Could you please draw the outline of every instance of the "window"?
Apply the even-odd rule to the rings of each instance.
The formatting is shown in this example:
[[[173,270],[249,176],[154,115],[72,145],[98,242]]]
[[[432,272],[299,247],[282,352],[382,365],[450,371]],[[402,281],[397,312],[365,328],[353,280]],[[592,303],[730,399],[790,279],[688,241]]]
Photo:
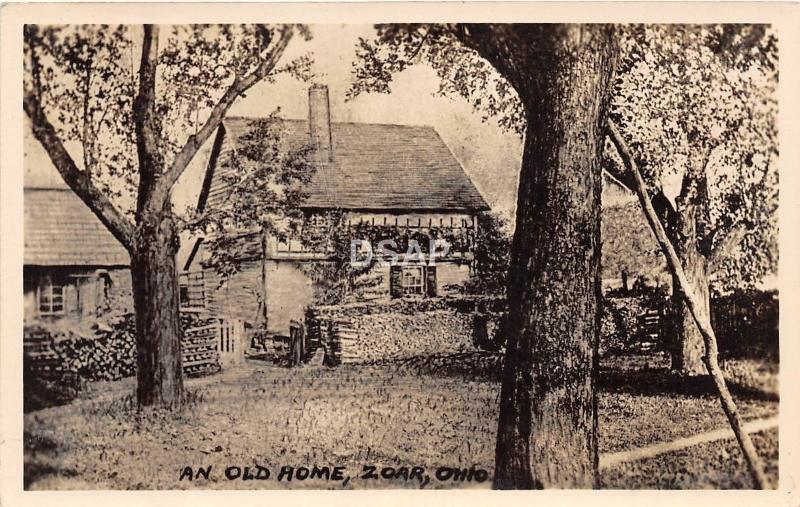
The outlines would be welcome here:
[[[415,267],[404,267],[401,276],[401,284],[403,295],[422,295],[424,292],[424,287],[423,268],[414,266]]]
[[[401,266],[395,265],[390,267],[389,287],[391,298],[397,298],[414,295],[435,297],[437,295],[436,266]]]
[[[46,279],[43,284],[39,289],[38,294],[38,307],[40,315],[60,315],[64,314],[65,293],[65,285],[57,283],[53,283],[51,279]]]
[[[205,308],[205,294],[204,271],[182,272],[179,281],[179,290],[180,304],[182,308]]]

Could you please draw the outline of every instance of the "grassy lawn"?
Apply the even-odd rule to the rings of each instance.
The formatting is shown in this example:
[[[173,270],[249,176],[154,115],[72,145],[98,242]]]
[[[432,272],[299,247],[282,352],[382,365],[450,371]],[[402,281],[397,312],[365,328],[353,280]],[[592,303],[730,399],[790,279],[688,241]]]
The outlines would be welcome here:
[[[334,488],[420,488],[419,477],[377,480],[360,478],[364,464],[379,467],[424,467],[427,488],[490,487],[499,392],[496,361],[492,358],[463,357],[454,361],[442,358],[417,363],[288,369],[250,363],[236,371],[187,382],[190,401],[179,415],[154,411],[137,414],[132,404],[132,380],[94,385],[71,404],[25,414],[25,484],[29,489]],[[599,400],[600,453],[631,449],[726,426],[719,404],[704,384],[679,385],[656,366],[628,370],[621,364],[609,364],[603,371]],[[602,470],[601,486],[615,488],[681,487],[746,487],[750,484],[734,441],[721,441]],[[777,414],[777,396],[763,389],[764,380],[754,388],[736,384],[740,409],[745,420]],[[276,480],[281,466],[344,466],[344,480],[306,479]],[[767,460],[772,483],[777,484],[777,431],[757,435],[754,442]],[[487,470],[488,481],[436,480],[435,473],[438,467],[474,468]],[[224,468],[233,465],[255,471],[257,464],[271,471],[269,480],[227,480]],[[179,480],[183,467],[213,467],[208,479]],[[762,379],[773,373],[745,363],[733,369]],[[461,371],[465,363],[481,373],[465,376]]]

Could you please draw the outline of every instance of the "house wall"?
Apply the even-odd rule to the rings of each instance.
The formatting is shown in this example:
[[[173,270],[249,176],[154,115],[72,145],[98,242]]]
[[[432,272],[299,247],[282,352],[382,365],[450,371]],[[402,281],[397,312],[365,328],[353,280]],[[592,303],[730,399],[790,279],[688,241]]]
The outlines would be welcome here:
[[[206,269],[204,273],[207,297],[207,308],[210,313],[220,317],[241,320],[254,326],[259,325],[263,319],[259,304],[263,286],[261,261],[255,260],[244,263],[238,272],[219,285],[219,276],[213,268]],[[303,321],[305,308],[314,301],[313,283],[301,270],[301,262],[268,260],[266,264],[267,296],[267,317],[270,332],[287,335],[289,330],[289,324],[292,319]]]
[[[306,307],[315,304],[315,283],[304,270],[304,266],[309,266],[315,261],[271,260],[266,261],[267,281],[267,314],[270,333],[288,334],[290,320],[302,321]],[[250,261],[243,264],[240,271],[218,286],[218,276],[213,269],[205,269],[205,279],[208,310],[215,315],[237,319],[256,325],[262,318],[259,314],[259,295],[262,286],[260,261]],[[437,295],[442,296],[454,294],[451,285],[463,284],[469,278],[469,264],[454,262],[437,262]],[[390,300],[389,264],[382,263],[363,276],[373,281],[364,285],[362,297],[369,300]]]
[[[259,306],[258,299],[262,285],[261,278],[262,274],[260,261],[255,260],[242,263],[238,272],[234,274],[220,284],[220,278],[215,269],[211,268],[204,269],[204,277],[206,289],[207,307],[211,315],[241,320],[252,324],[257,322],[259,318]]]
[[[453,295],[459,292],[452,286],[463,285],[470,277],[470,266],[467,262],[445,261],[436,261],[436,296],[443,296]],[[385,262],[379,262],[369,272],[361,277],[362,295],[363,299],[374,300],[385,300],[390,298],[390,265]]]
[[[378,226],[409,228],[418,228],[422,229],[435,228],[474,229],[478,220],[475,214],[452,212],[410,213],[374,212],[363,211],[349,211],[344,219],[348,225],[354,225],[363,222]],[[304,247],[301,239],[288,239],[284,241],[279,241],[272,239],[269,244],[273,255],[282,256],[289,253],[304,252]],[[312,213],[312,217],[321,215]]]
[[[268,259],[266,263],[267,305],[269,332],[288,334],[290,320],[303,320],[305,308],[315,302],[315,284],[309,277],[303,267],[320,261],[307,252],[303,253],[299,242],[280,244],[273,240],[268,243]],[[259,298],[263,288],[261,260],[256,259],[242,263],[238,272],[223,283],[219,284],[219,276],[213,268],[203,268],[201,263],[209,257],[202,244],[189,267],[189,272],[204,271],[206,307],[212,314],[242,320],[255,326],[260,325],[263,316],[259,315]],[[476,223],[474,215],[459,213],[412,213],[400,214],[361,212],[353,212],[348,216],[352,222],[365,221],[381,225],[385,222],[388,226],[435,227],[442,225],[447,226],[474,228]],[[437,260],[437,295],[447,295],[455,292],[448,286],[462,284],[469,278],[470,269],[468,259],[462,258],[455,260]],[[385,300],[390,298],[390,266],[380,261],[373,269],[362,277],[367,283],[361,284],[362,289],[361,298],[369,300]],[[250,238],[242,241],[255,241]]]
[[[39,267],[25,266],[23,276],[23,304],[25,325],[60,323],[90,323],[113,314],[118,315],[132,311],[133,303],[130,271],[126,268],[66,267]],[[48,278],[65,283],[64,304],[64,313],[57,315],[40,315],[36,290],[45,285]]]

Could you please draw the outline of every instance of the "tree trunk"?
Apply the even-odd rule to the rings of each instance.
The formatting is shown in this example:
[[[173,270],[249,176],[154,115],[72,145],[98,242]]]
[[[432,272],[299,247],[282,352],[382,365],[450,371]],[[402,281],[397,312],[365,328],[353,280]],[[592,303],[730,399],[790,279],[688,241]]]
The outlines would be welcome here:
[[[705,349],[703,339],[694,318],[685,303],[685,298],[677,288],[678,283],[673,274],[673,293],[670,305],[671,332],[668,338],[670,345],[672,370],[681,374],[689,376],[703,375],[707,374],[703,359]],[[699,249],[696,227],[696,208],[694,204],[679,203],[679,208],[675,216],[675,222],[670,239],[675,248],[683,268],[696,291],[695,296],[705,316],[709,316],[709,302],[708,264],[706,259]]]
[[[182,333],[180,321],[178,279],[175,258],[178,246],[178,236],[173,218],[167,213],[154,216],[143,216],[137,231],[137,239],[131,262],[136,328],[137,360],[137,402],[140,407],[154,405],[176,407],[181,403],[183,395],[182,362],[180,346]]]
[[[526,109],[527,125],[517,207],[517,223],[513,243],[510,273],[508,339],[501,395],[494,484],[496,488],[593,488],[598,466],[596,378],[600,314],[600,231],[601,155],[610,81],[614,62],[613,28],[601,25],[538,25],[538,38],[529,41],[530,50],[525,60],[507,62],[507,69],[522,69],[513,81]]]

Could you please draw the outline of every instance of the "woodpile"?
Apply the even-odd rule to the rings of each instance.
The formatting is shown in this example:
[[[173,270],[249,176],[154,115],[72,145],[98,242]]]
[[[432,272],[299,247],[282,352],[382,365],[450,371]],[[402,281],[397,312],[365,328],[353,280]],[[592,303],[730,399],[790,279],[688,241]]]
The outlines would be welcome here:
[[[52,379],[60,375],[63,371],[63,364],[59,356],[51,346],[51,336],[49,332],[40,328],[33,328],[25,331],[23,343],[25,372],[31,372],[44,379]]]
[[[215,373],[221,369],[219,353],[216,346],[220,326],[216,322],[200,326],[186,329],[181,344],[183,370],[186,376],[191,377],[203,376]]]
[[[103,326],[95,325],[90,330],[62,327],[49,329],[41,326],[25,327],[23,340],[25,366],[31,373],[44,378],[57,378],[65,374],[76,374],[87,380],[117,380],[134,375],[136,367],[136,350],[133,315],[126,314]],[[216,319],[203,318],[195,314],[181,314],[181,320],[185,331],[182,346],[184,372],[189,376],[199,376],[217,372],[220,368],[219,355],[215,347],[218,330]]]
[[[483,344],[475,344],[476,333],[473,328],[478,321],[485,327],[485,342],[496,332],[499,313],[493,311],[499,306],[490,304],[477,304],[473,301],[447,301],[424,299],[416,300],[391,301],[383,304],[330,306],[309,308],[306,315],[306,326],[310,343],[317,344],[325,349],[326,363],[330,365],[406,358],[446,353],[454,353],[474,350]],[[474,318],[480,309],[481,320]]]
[[[330,337],[328,342],[331,353],[331,359],[334,364],[349,363],[358,362],[367,359],[359,351],[361,341],[358,329],[351,319],[339,319],[329,321]]]

